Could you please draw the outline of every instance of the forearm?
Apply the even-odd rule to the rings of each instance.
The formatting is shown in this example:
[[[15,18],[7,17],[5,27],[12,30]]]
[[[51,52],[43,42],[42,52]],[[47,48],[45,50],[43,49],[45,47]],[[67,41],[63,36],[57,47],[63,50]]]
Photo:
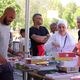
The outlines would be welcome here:
[[[0,58],[3,57],[0,52]]]
[[[25,54],[21,51],[17,52],[16,52],[13,50],[9,48],[8,47],[8,51],[11,55],[12,54],[16,56],[20,56],[21,54],[21,56]]]
[[[43,43],[46,43],[48,41],[49,37],[49,35],[48,35],[44,38]]]
[[[47,33],[45,40],[45,42],[49,39],[50,35],[48,34]]]
[[[35,35],[36,34],[32,35],[32,37],[31,38],[37,42],[44,43],[44,42],[47,38],[47,36],[43,36]]]
[[[77,48],[76,46],[73,50],[73,52],[75,52],[76,54],[77,50]]]
[[[6,64],[7,62],[7,61],[1,54],[0,52],[0,64]]]
[[[8,52],[13,55],[17,56],[16,52],[10,48],[8,48]]]
[[[16,52],[14,51],[10,48],[8,48],[8,51],[10,54],[14,54]]]

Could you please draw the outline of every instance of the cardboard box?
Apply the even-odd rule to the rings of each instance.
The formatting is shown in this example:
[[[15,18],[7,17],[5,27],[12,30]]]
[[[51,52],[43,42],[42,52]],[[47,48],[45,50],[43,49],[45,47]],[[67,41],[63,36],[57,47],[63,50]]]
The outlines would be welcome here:
[[[52,80],[80,80],[80,73],[70,73],[72,74],[64,73],[56,73],[52,74],[46,74],[46,77],[51,79]]]
[[[50,59],[51,61],[52,57],[44,56],[35,56],[37,57],[27,58],[25,59],[27,64],[47,64]]]
[[[78,72],[79,71],[79,67],[59,67],[59,70],[63,72],[71,73]]]
[[[64,61],[69,61],[73,60],[76,56],[75,53],[71,52],[65,52],[63,53],[59,53],[57,58],[55,58],[55,60]]]

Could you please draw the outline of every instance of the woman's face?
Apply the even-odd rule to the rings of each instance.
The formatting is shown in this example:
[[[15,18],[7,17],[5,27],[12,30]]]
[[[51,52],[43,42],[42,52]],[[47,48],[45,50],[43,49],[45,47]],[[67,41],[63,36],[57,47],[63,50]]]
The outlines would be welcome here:
[[[66,33],[66,26],[63,24],[59,24],[58,26],[58,30],[61,35],[65,35]]]

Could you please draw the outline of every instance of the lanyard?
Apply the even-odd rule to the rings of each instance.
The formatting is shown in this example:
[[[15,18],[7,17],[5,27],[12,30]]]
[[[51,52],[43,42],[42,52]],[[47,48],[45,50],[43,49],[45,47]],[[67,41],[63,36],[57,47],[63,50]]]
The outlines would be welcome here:
[[[66,35],[63,46],[61,50],[62,53],[62,50],[65,46],[67,38],[67,35]]]

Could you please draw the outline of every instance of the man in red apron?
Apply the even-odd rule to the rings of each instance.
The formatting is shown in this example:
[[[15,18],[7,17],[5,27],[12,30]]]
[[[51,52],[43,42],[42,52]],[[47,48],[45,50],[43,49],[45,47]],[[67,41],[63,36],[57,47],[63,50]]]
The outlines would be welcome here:
[[[45,55],[44,44],[45,42],[46,44],[46,40],[47,41],[49,37],[49,33],[47,29],[43,26],[42,25],[43,20],[42,19],[42,15],[40,14],[34,14],[33,17],[33,21],[34,25],[30,28],[30,35],[31,43],[32,55],[35,56],[44,56]]]

